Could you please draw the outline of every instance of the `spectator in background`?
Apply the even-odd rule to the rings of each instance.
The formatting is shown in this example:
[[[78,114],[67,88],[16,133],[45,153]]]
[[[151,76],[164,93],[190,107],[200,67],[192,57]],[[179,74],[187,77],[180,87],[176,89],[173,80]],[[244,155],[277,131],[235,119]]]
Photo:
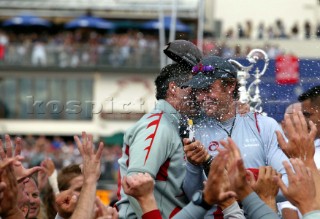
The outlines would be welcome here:
[[[234,58],[235,57],[237,57],[238,58],[242,56],[241,50],[241,46],[240,45],[236,45],[235,48]]]
[[[0,31],[0,61],[4,61],[6,53],[6,48],[9,42],[9,40],[7,36],[4,32]]]
[[[234,30],[231,28],[227,30],[225,37],[228,39],[234,39]]]
[[[277,204],[279,211],[282,215],[283,219],[295,219],[302,218],[302,216],[298,211],[296,207],[292,205],[289,201],[284,201],[286,202],[281,202],[277,203]],[[289,115],[289,116],[293,121],[293,113],[296,112],[301,111],[301,104],[300,102],[296,102],[291,104],[286,108],[284,116],[285,118],[285,115]],[[288,136],[286,132],[285,121],[284,119],[281,123],[282,128],[284,131],[285,136]]]
[[[240,39],[245,38],[245,33],[243,28],[241,24],[239,22],[237,25],[237,31],[239,40]]]
[[[317,133],[316,137],[320,139],[320,85],[313,87],[308,90],[299,96],[298,101],[301,102],[302,106],[302,110],[303,114],[308,122],[311,121],[315,124],[317,129]]]
[[[320,168],[320,85],[313,87],[308,90],[299,96],[298,100],[301,102],[302,107],[302,111],[304,116],[308,122],[311,121],[316,125],[317,131],[316,138],[314,142],[315,146],[315,154],[314,159],[319,170]]]
[[[308,175],[311,179],[313,181],[313,185],[305,186],[303,187],[309,191],[309,186],[311,190],[316,186],[316,190],[319,190],[319,183],[320,175],[315,162],[314,163],[315,148],[314,141],[317,134],[317,129],[315,124],[311,121],[307,121],[304,117],[301,111],[297,112],[293,112],[290,116],[287,114],[285,115],[284,124],[285,122],[284,130],[286,134],[287,139],[284,139],[281,133],[277,131],[277,137],[279,145],[286,155],[290,158],[292,165],[294,158],[303,158],[300,162],[306,166],[304,167],[308,167]],[[289,196],[288,200],[291,202],[285,204],[285,207],[293,209],[290,203],[298,207],[302,214],[306,214],[305,209],[300,208],[302,203],[309,208],[315,207],[313,206],[319,203],[319,197],[317,197],[317,201],[313,201],[313,203],[305,205],[306,200],[301,199],[291,199]],[[308,91],[298,98],[300,102],[300,97],[305,98],[308,93],[310,96],[310,91]],[[311,192],[308,196],[308,200],[312,199],[316,196]],[[287,218],[289,219],[298,218],[297,214],[294,216],[290,215],[290,218],[283,215],[285,219]],[[289,185],[294,184],[301,185],[301,183],[295,183],[289,180]],[[284,164],[289,176],[288,170],[289,164]],[[285,196],[288,191],[281,189]],[[307,193],[307,191],[301,191],[298,193],[302,194]],[[295,168],[295,172],[298,173],[296,170]]]
[[[251,28],[253,28],[252,23],[253,22],[249,20],[247,21],[246,22],[245,32],[245,36],[248,40],[249,39],[251,38],[253,29]]]
[[[279,38],[287,38],[287,37],[284,25],[282,20],[281,19],[277,19],[279,20],[276,20],[276,37]]]
[[[271,26],[269,26],[267,30],[267,33],[268,39],[274,39],[275,37],[275,32],[273,27]]]
[[[32,177],[30,177],[28,181],[24,184],[25,188],[25,191],[30,201],[30,206],[27,218],[30,219],[36,219],[38,216],[40,212],[40,206],[41,202],[40,198],[40,194],[36,180]]]
[[[62,168],[58,175],[58,183],[59,191],[62,193],[68,190],[68,194],[69,193],[73,196],[79,197],[83,184],[83,176],[81,172],[81,170],[78,164],[73,164],[66,167]],[[73,211],[75,207],[75,204],[72,209],[69,209],[69,211],[67,211],[61,207],[60,199],[58,198],[57,197],[56,204],[57,205],[55,205],[59,215],[63,218],[69,218],[72,214]],[[47,205],[47,211],[53,211],[53,209],[48,209],[50,203],[46,203]],[[51,208],[53,207],[55,206],[51,206]]]
[[[221,55],[224,59],[225,58],[233,57],[235,53],[234,49],[227,45],[228,44],[223,43],[222,46]]]
[[[317,38],[320,38],[320,22],[317,26],[316,30],[316,34]]]
[[[294,39],[298,39],[299,35],[299,30],[298,23],[295,23],[293,27],[291,29],[291,38]]]
[[[265,23],[261,22],[260,23],[258,26],[258,39],[263,39],[265,34],[265,29],[264,24]]]
[[[50,146],[48,140],[43,136],[39,138],[38,138],[35,143],[34,148],[34,153],[31,160],[30,165],[33,166],[39,166],[42,160],[44,160],[46,156],[46,152],[48,151]]]
[[[306,21],[304,25],[304,33],[305,39],[310,39],[311,37],[311,25],[309,21]]]
[[[46,66],[47,64],[47,57],[46,50],[44,42],[38,40],[34,43],[31,57],[32,61],[32,65],[34,66],[38,66],[38,65],[42,66]]]
[[[280,53],[281,55],[281,52],[278,46],[279,45],[270,45],[268,44],[264,47],[266,48],[266,52],[269,58],[272,59],[276,58]]]

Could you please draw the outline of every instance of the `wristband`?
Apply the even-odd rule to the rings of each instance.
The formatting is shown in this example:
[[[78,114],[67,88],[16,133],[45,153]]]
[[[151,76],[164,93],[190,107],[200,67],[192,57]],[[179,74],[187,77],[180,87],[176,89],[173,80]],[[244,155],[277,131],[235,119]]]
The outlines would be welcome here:
[[[55,195],[60,193],[58,186],[57,175],[58,175],[56,170],[54,170],[54,171],[50,177],[48,177],[48,179],[49,183],[52,188]]]

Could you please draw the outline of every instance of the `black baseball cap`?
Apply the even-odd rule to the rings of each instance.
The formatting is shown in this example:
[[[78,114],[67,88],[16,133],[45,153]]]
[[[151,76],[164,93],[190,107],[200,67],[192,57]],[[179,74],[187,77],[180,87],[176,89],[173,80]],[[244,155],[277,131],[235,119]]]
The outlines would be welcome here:
[[[299,96],[298,99],[299,102],[302,102],[308,99],[320,96],[320,85],[316,86],[315,86],[311,88]]]
[[[217,56],[210,55],[205,57],[199,63],[192,68],[192,72],[193,76],[189,81],[185,83],[181,86],[182,88],[186,87],[190,87],[196,89],[200,89],[205,88],[211,85],[214,81],[218,79],[231,78],[237,78],[237,70],[234,65],[233,65],[228,61],[227,60]]]
[[[169,58],[176,62],[180,64],[184,64],[190,66],[190,68],[200,62],[202,55],[201,51],[198,49],[196,45],[189,41],[183,40],[175,40],[173,41],[168,43],[163,51]]]

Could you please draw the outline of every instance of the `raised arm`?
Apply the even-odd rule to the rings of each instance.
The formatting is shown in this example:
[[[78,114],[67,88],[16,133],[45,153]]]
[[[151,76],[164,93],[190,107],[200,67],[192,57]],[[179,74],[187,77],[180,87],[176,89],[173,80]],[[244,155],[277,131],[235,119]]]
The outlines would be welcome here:
[[[314,180],[313,174],[311,170],[305,166],[303,162],[300,159],[296,158],[294,159],[290,159],[291,164],[294,170],[294,172],[288,162],[284,161],[284,166],[287,172],[289,181],[289,185],[287,187],[279,177],[276,178],[278,184],[283,193],[290,202],[298,208],[303,215],[313,211],[320,210],[319,194],[317,194],[316,187],[317,181]]]
[[[96,152],[94,152],[94,148],[93,139],[92,135],[87,135],[84,131],[82,134],[82,142],[78,136],[73,136],[79,149],[81,155],[83,159],[82,168],[82,172],[84,179],[83,187],[82,188],[77,206],[73,214],[72,215],[71,219],[87,219],[92,217],[93,215],[96,196],[96,183],[100,176],[100,161],[103,149],[103,143],[101,142]]]
[[[314,161],[314,157],[315,151],[314,141],[317,131],[316,127],[311,120],[308,125],[302,113],[300,112],[293,112],[290,119],[289,115],[285,115],[285,129],[287,134],[288,142],[285,141],[283,135],[279,132],[277,132],[277,137],[281,148],[284,152],[289,158],[297,158],[301,159],[304,164],[312,171],[314,178],[316,182],[320,182],[320,175],[318,170]],[[316,190],[320,192],[320,183],[316,183]],[[320,201],[320,196],[316,198]]]
[[[228,137],[227,141],[221,141],[221,143],[229,153],[227,172],[229,177],[230,185],[231,190],[236,192],[238,199],[242,202],[245,213],[249,219],[279,219],[278,215],[260,199],[250,186],[246,179],[247,175],[247,171],[246,170],[238,148],[232,139]]]
[[[21,138],[17,137],[15,140],[15,145],[14,154],[13,151],[13,147],[11,139],[9,135],[5,135],[5,142],[6,150],[4,150],[4,146],[1,140],[0,141],[0,156],[2,160],[5,160],[9,158],[15,157],[17,158],[13,165],[14,172],[17,179],[18,183],[22,182],[23,180],[38,171],[43,170],[42,167],[37,166],[29,169],[24,168],[21,162],[23,158],[20,154],[21,154],[21,147],[22,141],[21,143]]]

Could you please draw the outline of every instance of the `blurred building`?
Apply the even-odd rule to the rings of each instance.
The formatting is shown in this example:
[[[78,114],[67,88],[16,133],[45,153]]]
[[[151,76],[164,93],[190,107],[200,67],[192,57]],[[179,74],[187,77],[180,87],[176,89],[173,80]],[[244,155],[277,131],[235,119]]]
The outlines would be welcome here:
[[[0,116],[0,133],[21,134],[73,136],[84,130],[94,134],[96,138],[124,131],[155,105],[154,79],[159,72],[160,48],[158,32],[147,33],[132,27],[136,24],[158,18],[161,6],[166,17],[171,15],[174,1],[177,7],[177,17],[191,29],[190,33],[177,33],[175,38],[183,38],[196,42],[200,0],[147,0],[15,0],[0,0],[0,17],[1,21],[26,11],[47,19],[54,23],[54,31],[46,29],[45,34],[38,30],[29,36],[12,34],[12,29],[3,29],[10,32],[14,39],[11,43],[5,32],[0,32]],[[276,6],[286,11],[288,3],[292,11],[299,13],[300,18],[284,15],[280,17],[276,10],[268,10],[257,1],[205,0],[204,40],[204,53],[240,58],[245,56],[250,49],[258,47],[267,50],[271,59],[282,53],[294,54],[300,58],[319,59],[319,40],[316,34],[316,18],[310,14],[310,5],[316,5],[316,1],[301,1],[293,5],[290,0],[268,2],[268,8]],[[81,39],[83,32],[79,31],[58,32],[63,28],[63,24],[73,18],[85,14],[90,14],[113,21],[121,21],[125,31],[86,31],[86,40]],[[289,33],[279,34],[286,25],[290,25],[294,19],[300,19],[294,32],[295,36],[291,38]],[[303,38],[302,23],[309,18],[313,35],[307,39]],[[278,29],[270,33],[268,26],[275,24]],[[311,71],[319,73],[319,68]],[[297,30],[300,26],[300,31],[297,38]],[[259,19],[268,17],[266,21]],[[259,25],[261,21],[265,25]],[[262,11],[269,15],[264,15]]]

